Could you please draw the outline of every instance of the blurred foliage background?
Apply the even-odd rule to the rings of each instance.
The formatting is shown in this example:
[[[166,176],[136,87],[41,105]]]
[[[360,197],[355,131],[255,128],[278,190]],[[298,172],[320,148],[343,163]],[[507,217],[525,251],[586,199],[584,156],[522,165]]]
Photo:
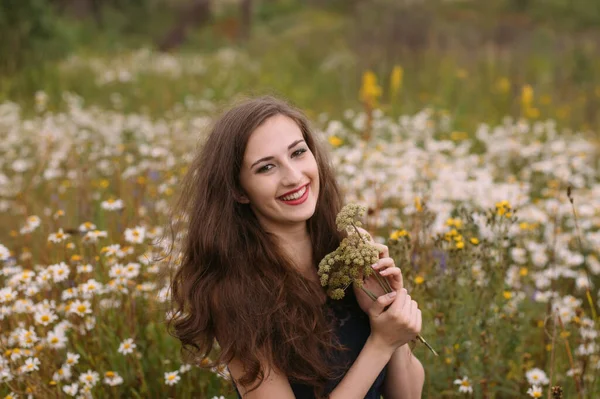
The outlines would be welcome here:
[[[3,0],[0,10],[0,99],[33,105],[35,92],[42,90],[50,97],[50,110],[65,90],[106,106],[115,91],[121,95],[123,110],[144,108],[151,112],[161,112],[184,100],[186,96],[209,92],[215,101],[227,100],[237,93],[268,92],[282,94],[310,112],[338,113],[347,107],[358,106],[362,74],[371,69],[382,89],[381,106],[392,112],[414,112],[428,106],[445,110],[454,116],[457,130],[470,130],[483,120],[493,123],[507,115],[524,116],[532,119],[555,118],[563,125],[574,129],[597,130],[600,117],[596,111],[600,102],[600,2],[593,0],[491,0],[485,1],[451,0],[20,0]],[[218,84],[208,81],[205,74],[184,75],[177,79],[147,79],[133,90],[124,82],[107,85],[94,85],[91,70],[63,68],[73,58],[115,59],[139,47],[162,54],[199,54],[208,56],[224,48],[235,48],[260,65],[260,73],[244,68]],[[395,66],[401,87],[388,91]],[[525,96],[529,105],[522,105]]]

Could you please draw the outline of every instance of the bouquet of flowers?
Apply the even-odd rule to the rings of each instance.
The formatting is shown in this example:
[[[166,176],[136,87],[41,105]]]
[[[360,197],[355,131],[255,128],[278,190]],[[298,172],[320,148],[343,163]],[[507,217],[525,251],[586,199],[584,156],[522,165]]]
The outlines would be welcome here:
[[[362,224],[359,219],[366,213],[366,207],[351,203],[343,207],[336,219],[338,231],[345,231],[349,234],[342,241],[336,250],[328,254],[320,261],[318,273],[322,287],[327,287],[327,296],[337,300],[344,298],[346,288],[353,284],[357,288],[362,289],[374,302],[378,297],[364,286],[363,279],[374,275],[378,283],[386,293],[393,292],[386,278],[375,272],[371,266],[379,260],[379,250],[369,242],[369,233],[362,234],[358,229]],[[424,344],[437,356],[436,351],[418,334],[417,338]]]

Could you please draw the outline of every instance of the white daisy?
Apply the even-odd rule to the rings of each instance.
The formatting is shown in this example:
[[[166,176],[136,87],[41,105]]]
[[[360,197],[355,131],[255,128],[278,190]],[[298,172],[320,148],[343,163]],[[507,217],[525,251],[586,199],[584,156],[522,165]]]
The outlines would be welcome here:
[[[67,358],[65,362],[66,364],[70,366],[78,364],[78,363],[80,356],[81,355],[69,352],[67,354]]]
[[[77,394],[79,386],[77,383],[72,383],[74,384],[63,386],[63,390],[67,395],[74,396]]]
[[[468,377],[464,376],[462,379],[458,379],[454,380],[454,384],[459,386],[459,392],[464,393],[472,393],[473,389],[470,382]]]
[[[12,289],[12,287],[4,287],[0,289],[0,303],[7,303],[12,301],[16,299],[17,295],[17,292]]]
[[[526,377],[530,385],[546,385],[550,382],[549,381],[544,371],[538,368],[534,368],[526,372]]]
[[[535,385],[534,385],[528,389],[527,394],[534,398],[541,398],[542,396],[542,390],[541,386]]]
[[[89,387],[92,387],[96,385],[99,379],[99,375],[96,371],[89,370],[84,373],[82,373],[79,377],[79,382]]]
[[[20,230],[20,234],[24,235],[32,232],[38,228],[41,224],[41,219],[37,216],[33,215],[29,217],[28,217],[25,224]]]
[[[70,366],[65,364],[60,367],[56,372],[54,372],[52,379],[56,381],[66,381],[70,379],[72,375],[72,372]]]
[[[123,379],[117,372],[111,371],[107,371],[105,374],[104,383],[110,386],[115,386],[119,385],[123,383]]]
[[[95,243],[97,242],[99,238],[106,238],[107,236],[107,231],[94,230],[92,231],[88,231],[83,238],[83,242],[86,243]]]
[[[59,243],[64,241],[68,239],[71,235],[64,233],[62,228],[61,227],[58,231],[58,232],[50,234],[48,238],[48,241],[50,241],[54,243]]]
[[[60,263],[49,266],[50,271],[51,270],[54,283],[59,282],[66,280],[68,278],[70,271],[69,266],[64,262],[60,262]]]
[[[120,245],[118,244],[114,244],[102,248],[101,251],[101,253],[105,254],[107,256],[116,256],[120,250]]]
[[[10,251],[6,247],[1,244],[0,245],[0,261],[5,261],[9,259],[10,255]]]
[[[108,200],[101,202],[101,205],[102,209],[110,211],[115,211],[123,209],[124,207],[123,201],[120,199],[108,199]]]
[[[166,372],[164,373],[165,383],[168,385],[173,385],[177,383],[180,380],[179,371],[174,371],[172,372]]]
[[[37,311],[34,316],[34,319],[36,323],[41,324],[44,326],[46,326],[52,323],[58,319],[58,315],[57,317],[52,310],[47,309],[44,309]]]
[[[90,222],[83,222],[78,228],[78,230],[82,232],[86,232],[91,231],[96,229],[96,225]]]
[[[78,265],[77,268],[77,273],[89,273],[93,271],[93,266],[90,264],[87,264],[83,265]]]
[[[30,372],[39,370],[39,365],[41,364],[38,358],[36,357],[31,357],[26,359],[24,365],[21,366],[21,372],[24,373],[28,373]]]
[[[55,349],[62,349],[66,347],[67,339],[66,335],[61,330],[55,331],[56,330],[52,330],[47,333],[46,339],[46,343],[51,347]]]
[[[141,226],[138,226],[134,228],[127,228],[124,233],[125,239],[126,241],[130,243],[139,244],[143,243],[145,236],[145,228]]]
[[[128,338],[121,343],[118,349],[118,352],[123,354],[126,355],[132,353],[136,347],[136,345],[133,340],[132,338]]]
[[[86,314],[90,314],[92,313],[91,306],[90,302],[86,300],[82,301],[78,299],[71,303],[71,304],[69,308],[69,313],[74,313],[78,315],[83,317]]]

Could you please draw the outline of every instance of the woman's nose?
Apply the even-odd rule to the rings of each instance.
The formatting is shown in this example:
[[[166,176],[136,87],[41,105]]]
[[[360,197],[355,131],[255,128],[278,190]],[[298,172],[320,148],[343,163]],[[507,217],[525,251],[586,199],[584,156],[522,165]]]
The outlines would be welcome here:
[[[302,178],[302,173],[301,169],[293,165],[288,164],[285,168],[283,180],[283,183],[287,185],[296,185],[300,183]]]

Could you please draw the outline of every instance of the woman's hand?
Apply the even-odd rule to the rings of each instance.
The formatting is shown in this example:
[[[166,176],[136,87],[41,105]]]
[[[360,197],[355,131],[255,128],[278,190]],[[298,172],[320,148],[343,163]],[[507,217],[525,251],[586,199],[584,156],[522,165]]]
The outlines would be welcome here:
[[[385,279],[386,279],[390,286],[394,291],[399,292],[403,287],[403,280],[401,270],[395,266],[394,260],[389,257],[389,250],[387,246],[375,242],[369,234],[369,240],[371,244],[379,250],[379,259],[377,263],[372,266],[375,272]],[[353,287],[358,304],[364,312],[368,314],[370,308],[374,305],[374,301],[361,289],[357,289]],[[386,294],[374,275],[372,275],[363,280],[364,287],[378,297]],[[369,233],[366,230],[359,228],[361,234]]]
[[[422,324],[422,319],[421,312],[416,301],[413,300],[403,287],[397,294],[393,290],[394,297],[389,294],[378,297],[377,301],[373,301],[374,305],[370,308],[368,313],[371,329],[370,337],[376,344],[385,350],[393,352],[398,348],[415,339],[421,330]]]

